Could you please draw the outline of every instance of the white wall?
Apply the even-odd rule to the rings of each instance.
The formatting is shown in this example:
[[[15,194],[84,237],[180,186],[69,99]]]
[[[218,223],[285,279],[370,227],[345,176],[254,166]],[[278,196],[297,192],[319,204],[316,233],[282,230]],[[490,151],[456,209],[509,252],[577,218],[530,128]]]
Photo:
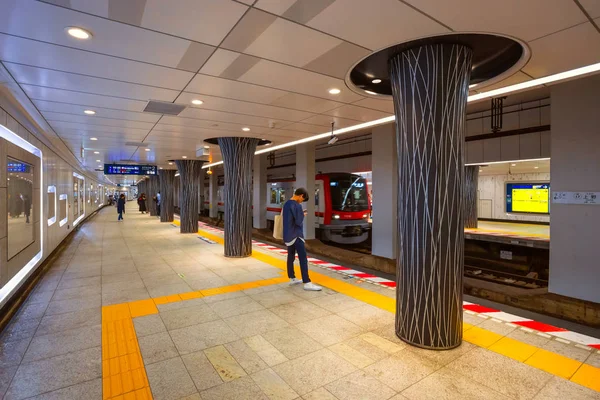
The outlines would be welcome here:
[[[550,173],[525,173],[527,174],[479,175],[478,190],[479,201],[484,200],[491,200],[492,204],[492,214],[491,218],[496,219],[500,219],[512,221],[525,221],[546,222],[550,222],[550,217],[546,215],[522,214],[507,214],[505,210],[505,188],[506,182],[539,182],[550,181]],[[479,211],[479,218],[486,216],[481,215],[481,207]]]
[[[558,85],[552,87],[552,106],[551,115],[552,133],[551,137],[552,155],[551,163],[552,179],[552,191],[600,191],[600,75],[589,77]],[[600,205],[586,205],[552,204],[552,214],[550,254],[550,271],[549,290],[554,293],[600,303]]]

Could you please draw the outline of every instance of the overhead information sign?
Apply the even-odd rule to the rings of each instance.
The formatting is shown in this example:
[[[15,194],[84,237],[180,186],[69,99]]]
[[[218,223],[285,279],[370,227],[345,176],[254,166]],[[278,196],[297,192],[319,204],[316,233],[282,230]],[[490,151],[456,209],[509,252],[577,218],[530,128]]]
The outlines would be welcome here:
[[[154,165],[140,165],[118,164],[104,164],[104,174],[109,175],[157,175],[157,167]]]
[[[549,214],[549,203],[550,185],[546,183],[506,183],[506,212],[520,213]]]

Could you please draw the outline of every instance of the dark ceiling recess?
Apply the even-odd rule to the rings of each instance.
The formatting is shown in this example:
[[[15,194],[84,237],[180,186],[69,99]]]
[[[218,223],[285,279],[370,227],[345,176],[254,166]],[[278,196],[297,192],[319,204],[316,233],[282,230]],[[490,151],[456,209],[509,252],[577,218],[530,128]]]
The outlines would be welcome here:
[[[392,95],[388,71],[388,62],[391,57],[408,49],[428,44],[445,43],[462,44],[471,48],[474,51],[470,84],[477,84],[494,78],[505,72],[518,63],[524,53],[523,46],[518,42],[510,38],[488,34],[450,34],[420,39],[392,46],[381,50],[368,56],[357,64],[352,70],[349,77],[352,84],[358,88],[382,95]],[[373,79],[380,79],[381,83],[373,83]]]
[[[151,113],[169,115],[178,115],[188,106],[166,102],[150,100],[143,111]]]
[[[205,139],[204,142],[214,145],[218,145],[218,138],[207,138],[209,139]],[[269,144],[273,143],[269,140],[265,139],[259,139],[258,147],[259,146],[261,146]]]

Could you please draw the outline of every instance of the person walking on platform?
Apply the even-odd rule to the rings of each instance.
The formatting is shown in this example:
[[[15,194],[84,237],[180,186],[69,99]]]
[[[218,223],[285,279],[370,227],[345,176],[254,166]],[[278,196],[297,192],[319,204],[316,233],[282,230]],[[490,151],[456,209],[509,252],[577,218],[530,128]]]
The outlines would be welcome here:
[[[303,188],[298,188],[294,193],[293,197],[284,204],[282,212],[283,224],[283,239],[287,247],[287,270],[290,281],[290,286],[302,283],[304,283],[304,290],[317,291],[323,290],[321,287],[312,283],[309,277],[307,256],[305,248],[305,240],[303,234],[303,225],[305,213],[300,204],[309,200],[308,192]],[[302,282],[295,277],[294,264],[296,251],[298,254],[302,278]]]
[[[118,221],[124,220],[123,219],[123,213],[125,213],[125,201],[126,203],[125,195],[123,194],[121,194],[117,202]]]
[[[146,213],[147,209],[146,208],[146,197],[145,193],[142,193],[140,197],[138,199],[139,210],[142,214]]]
[[[159,193],[158,191],[153,199],[153,201],[156,203],[157,215],[160,219],[161,209],[161,197],[160,192]]]

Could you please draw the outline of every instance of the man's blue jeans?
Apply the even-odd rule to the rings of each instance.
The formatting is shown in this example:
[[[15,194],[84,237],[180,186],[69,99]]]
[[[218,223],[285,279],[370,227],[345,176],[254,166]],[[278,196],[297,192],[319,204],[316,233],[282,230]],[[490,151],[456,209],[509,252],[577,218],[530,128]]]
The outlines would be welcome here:
[[[123,220],[123,217],[122,212],[119,212],[118,215],[118,220]]]
[[[308,271],[307,256],[305,248],[305,243],[298,237],[292,246],[287,246],[288,253],[287,258],[287,265],[288,277],[291,279],[295,278],[294,264],[295,258],[295,254],[297,251],[301,270],[302,279],[303,283],[311,282],[309,276]]]

